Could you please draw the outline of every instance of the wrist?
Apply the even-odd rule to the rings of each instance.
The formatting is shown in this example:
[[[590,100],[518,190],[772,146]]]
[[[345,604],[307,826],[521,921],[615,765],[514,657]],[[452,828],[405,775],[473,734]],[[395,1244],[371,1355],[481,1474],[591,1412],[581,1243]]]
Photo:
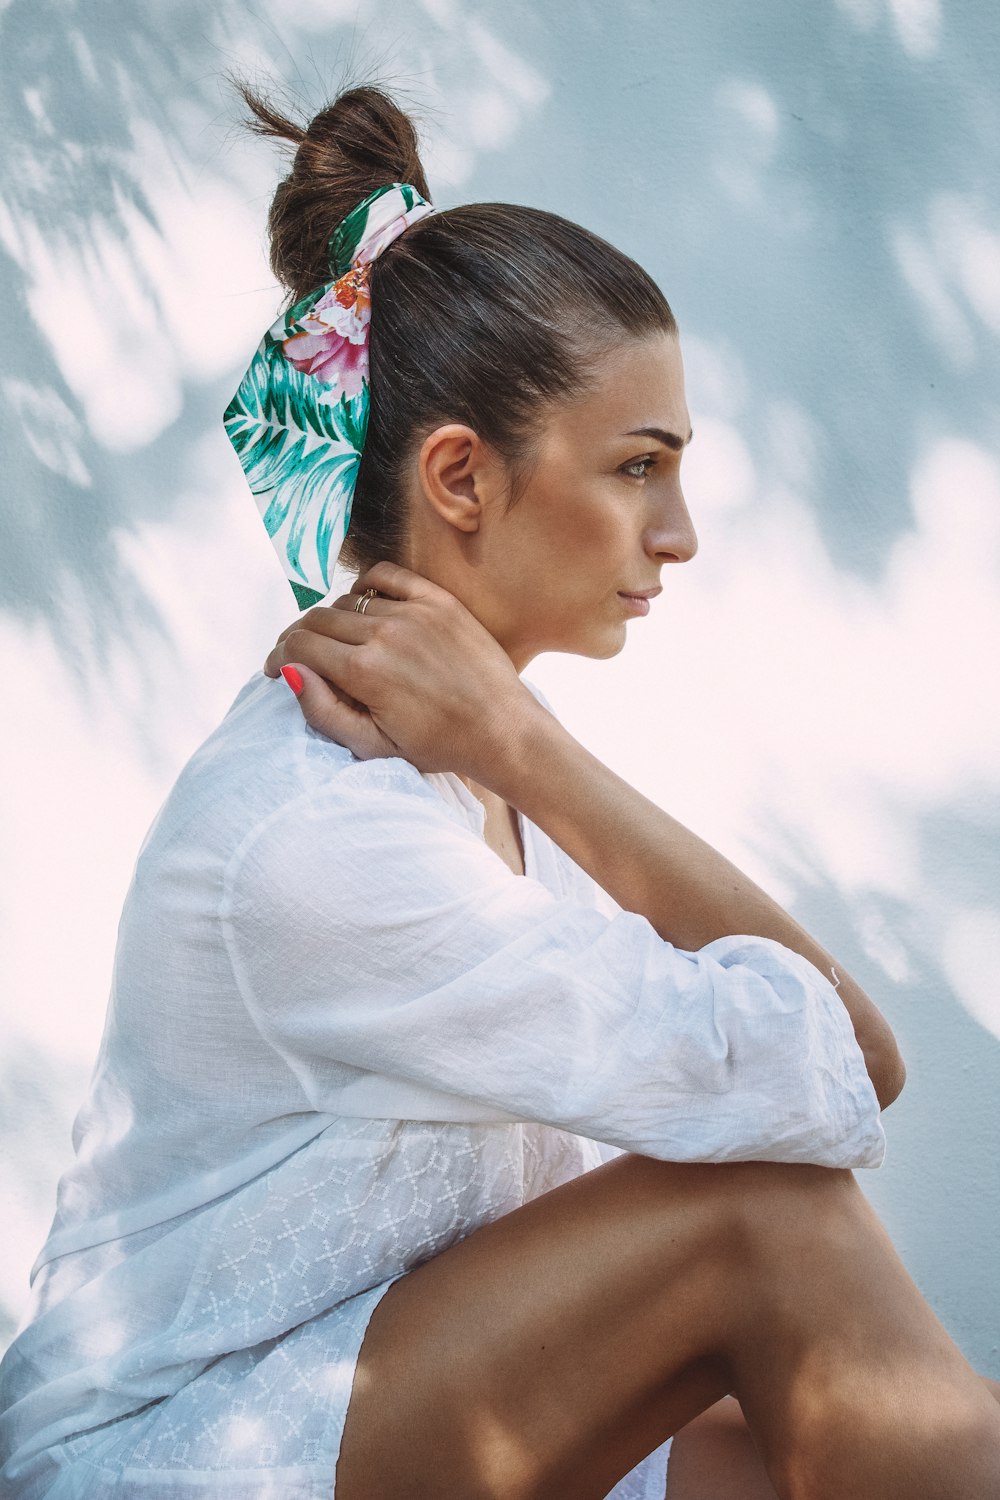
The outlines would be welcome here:
[[[542,705],[530,690],[523,686],[513,700],[495,711],[490,731],[476,738],[475,761],[471,773],[480,784],[487,787],[512,805],[522,808],[526,786],[531,777],[560,744],[572,738],[551,712]]]

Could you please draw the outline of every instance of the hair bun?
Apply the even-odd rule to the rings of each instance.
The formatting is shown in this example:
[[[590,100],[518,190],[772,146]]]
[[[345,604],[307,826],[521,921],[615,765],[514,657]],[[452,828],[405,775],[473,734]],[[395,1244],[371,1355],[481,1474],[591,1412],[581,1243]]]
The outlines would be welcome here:
[[[256,133],[287,142],[297,147],[291,170],[277,187],[269,213],[270,263],[274,274],[296,300],[329,279],[327,244],[333,229],[354,207],[378,188],[397,182],[411,183],[425,198],[430,196],[420,158],[417,132],[411,119],[382,89],[367,85],[347,89],[303,127],[278,111],[269,99],[239,80],[236,85],[252,114],[246,125]]]

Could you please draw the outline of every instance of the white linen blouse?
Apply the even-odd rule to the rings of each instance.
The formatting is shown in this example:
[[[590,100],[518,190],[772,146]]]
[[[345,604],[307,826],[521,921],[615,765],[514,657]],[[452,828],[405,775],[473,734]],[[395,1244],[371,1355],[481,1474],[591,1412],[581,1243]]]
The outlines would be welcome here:
[[[307,727],[286,685],[257,673],[183,771],[144,841],[123,910],[107,1019],[88,1094],[73,1123],[74,1159],[60,1179],[53,1225],[32,1269],[30,1300],[0,1368],[0,1493],[12,1500],[227,1500],[330,1500],[354,1370],[369,1317],[392,1282],[485,1223],[625,1150],[673,1161],[770,1160],[878,1168],[887,1146],[877,1099],[848,1015],[831,982],[803,957],[772,939],[733,934],[690,952],[661,939],[645,917],[622,909],[538,827],[519,814],[526,873],[518,877],[484,841],[484,807],[452,773],[422,773],[402,758],[361,759]],[[662,1500],[669,1440],[614,1489],[615,1500]]]

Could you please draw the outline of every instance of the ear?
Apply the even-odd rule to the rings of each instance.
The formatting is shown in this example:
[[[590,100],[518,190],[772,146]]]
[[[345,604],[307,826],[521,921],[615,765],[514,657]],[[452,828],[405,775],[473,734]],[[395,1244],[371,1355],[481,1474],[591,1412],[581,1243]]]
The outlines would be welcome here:
[[[424,439],[418,458],[418,470],[421,486],[428,501],[443,520],[463,531],[471,533],[479,530],[483,511],[498,492],[502,481],[502,468],[497,457],[471,427],[454,423],[439,426]]]

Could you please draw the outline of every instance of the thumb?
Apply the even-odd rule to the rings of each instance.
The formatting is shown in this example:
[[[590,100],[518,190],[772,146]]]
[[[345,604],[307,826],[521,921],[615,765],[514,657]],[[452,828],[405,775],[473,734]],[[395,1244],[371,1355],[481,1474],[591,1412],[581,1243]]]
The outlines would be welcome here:
[[[376,726],[366,707],[344,701],[327,680],[302,663],[282,665],[281,675],[295,696],[306,722],[317,732],[346,747],[362,759],[399,753]]]

